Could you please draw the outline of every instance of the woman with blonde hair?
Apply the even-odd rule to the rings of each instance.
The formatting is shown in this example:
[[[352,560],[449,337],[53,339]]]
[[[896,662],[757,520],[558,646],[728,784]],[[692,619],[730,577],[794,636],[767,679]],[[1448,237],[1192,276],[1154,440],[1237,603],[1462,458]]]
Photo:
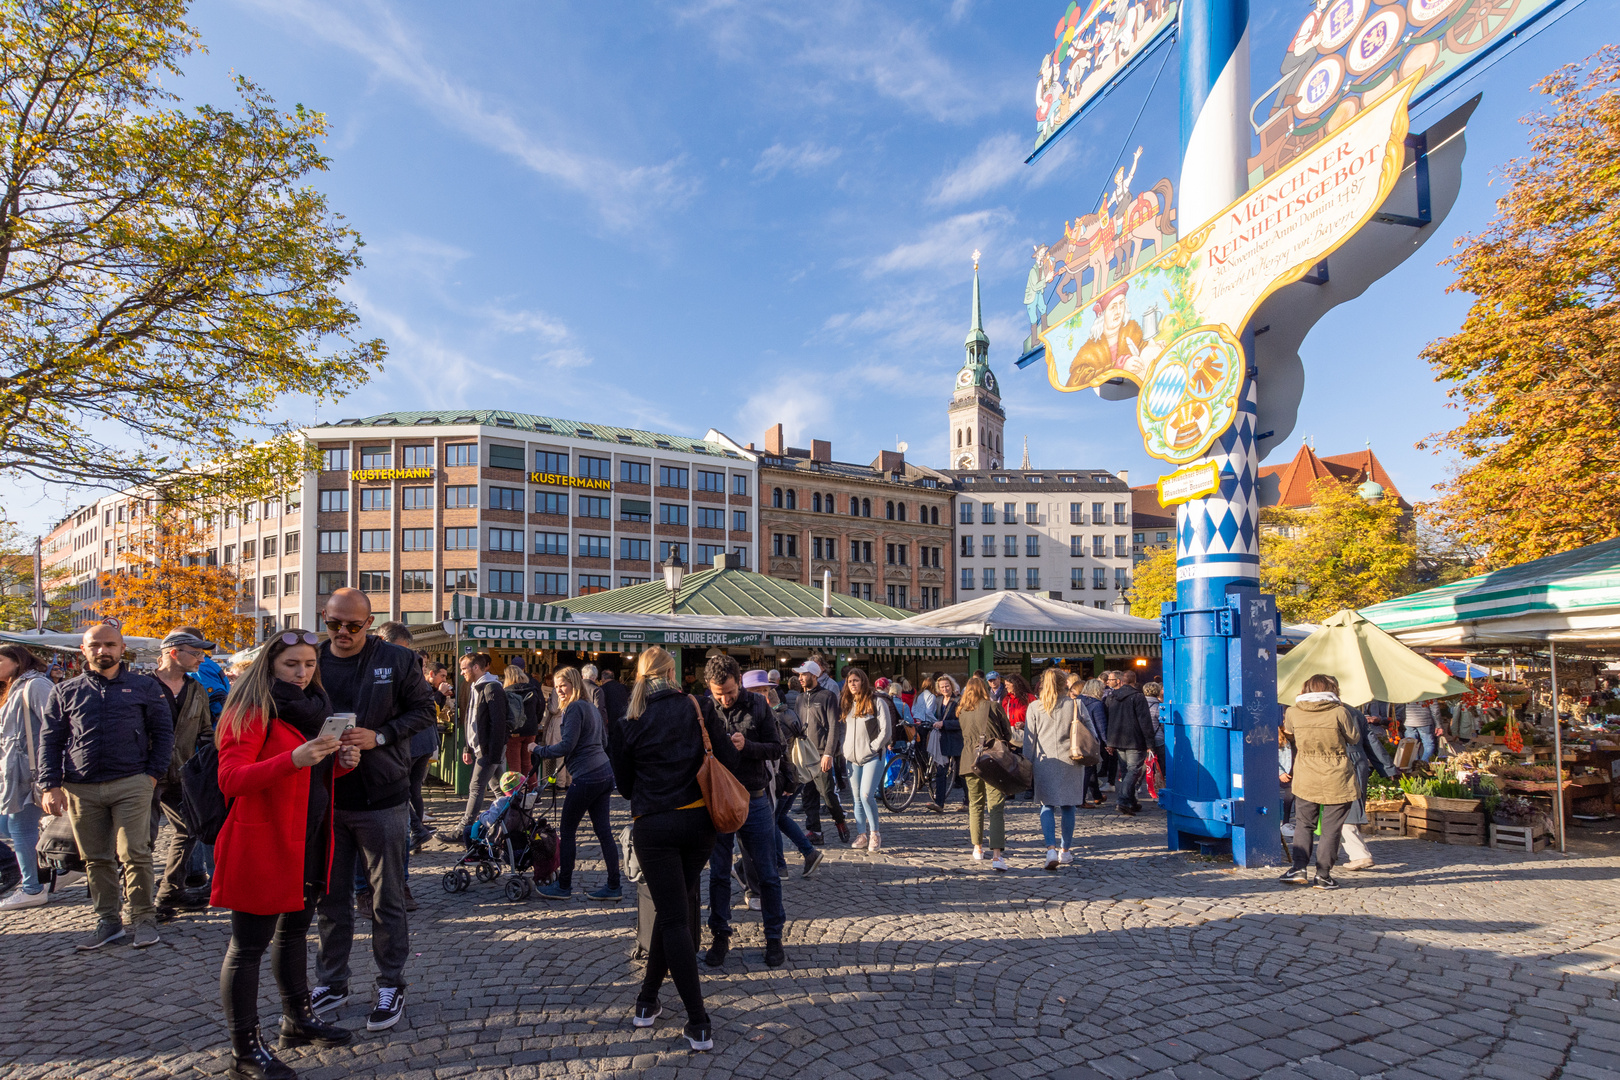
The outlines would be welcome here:
[[[928,737],[927,750],[935,766],[933,800],[926,808],[936,813],[943,813],[945,800],[957,778],[956,763],[962,752],[961,730],[957,719],[958,697],[958,686],[954,678],[947,674],[941,674],[933,680],[932,727],[933,731]]]
[[[851,769],[850,785],[858,834],[850,846],[857,850],[879,851],[880,845],[877,811],[877,790],[885,762],[885,751],[893,739],[897,721],[895,706],[886,695],[874,692],[872,681],[863,669],[851,667],[846,669],[839,705],[839,715],[844,728],[842,752]]]
[[[967,789],[969,825],[974,860],[983,860],[988,847],[992,869],[1003,873],[1009,868],[1004,856],[1004,792],[977,776],[976,764],[979,751],[993,738],[1010,744],[1012,732],[1006,713],[1001,706],[992,700],[986,680],[976,675],[968,680],[956,712],[961,742],[960,771]]]
[[[618,853],[610,822],[610,805],[614,776],[606,751],[607,737],[606,724],[599,710],[587,699],[585,682],[579,668],[565,667],[554,672],[553,684],[559,705],[563,710],[559,742],[544,747],[531,742],[528,747],[535,769],[547,758],[562,758],[572,777],[562,808],[559,829],[561,863],[556,880],[538,889],[541,897],[561,901],[570,897],[573,872],[576,862],[576,836],[579,823],[588,812],[608,870],[606,886],[586,893],[588,899],[612,903],[622,898]]]
[[[693,1051],[713,1048],[712,1026],[704,1005],[697,963],[700,880],[715,846],[716,831],[696,776],[706,756],[702,712],[695,699],[680,692],[673,657],[657,645],[641,654],[626,716],[610,728],[610,759],[619,791],[632,804],[632,844],[654,904],[655,917],[645,974],[633,1015],[634,1027],[651,1027],[662,1013],[658,994],[667,973],[674,982],[688,1014],[684,1034]],[[708,724],[708,742],[718,763],[735,771],[740,756],[717,719]]]
[[[1055,668],[1049,668],[1042,677],[1040,694],[1026,709],[1023,754],[1033,764],[1034,798],[1041,806],[1040,821],[1047,848],[1045,869],[1052,871],[1073,861],[1071,852],[1075,819],[1075,808],[1086,799],[1086,770],[1072,760],[1071,724],[1076,719],[1090,726],[1080,703],[1066,693],[1064,673]],[[1061,813],[1062,845],[1058,846],[1054,817]]]
[[[235,1080],[293,1080],[295,1073],[262,1043],[258,1016],[259,964],[267,949],[282,1002],[279,1049],[313,1043],[325,1047],[344,1045],[353,1037],[349,1030],[320,1022],[311,1006],[305,939],[319,899],[326,893],[331,871],[334,780],[359,764],[360,751],[320,732],[333,711],[320,680],[315,634],[290,629],[274,637],[233,684],[215,732],[219,787],[230,808],[215,845],[211,904],[231,911],[231,936],[220,974],[221,997],[231,1042],[231,1063],[226,1073]]]

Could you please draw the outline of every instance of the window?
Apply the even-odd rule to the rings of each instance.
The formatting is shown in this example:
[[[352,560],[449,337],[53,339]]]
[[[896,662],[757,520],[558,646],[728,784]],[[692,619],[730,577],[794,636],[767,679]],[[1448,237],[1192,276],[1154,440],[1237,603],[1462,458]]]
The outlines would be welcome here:
[[[525,504],[525,496],[524,489],[518,488],[497,487],[492,485],[489,489],[489,497],[488,510],[505,510],[522,512]]]
[[[732,478],[732,493],[741,496],[747,496],[749,492],[748,481],[748,477],[743,474],[735,474]]]
[[[711,566],[714,562],[723,558],[726,552],[725,545],[699,544],[695,547],[696,553],[695,567]]]
[[[385,594],[390,592],[390,573],[386,571],[364,571],[359,574],[359,590],[369,595],[376,593]]]
[[[1133,544],[1141,544],[1145,542],[1145,534],[1141,532],[1133,533]]]
[[[348,489],[324,489],[318,492],[318,502],[319,510],[323,512],[347,512],[349,508],[349,497],[350,493]],[[231,526],[228,520],[227,527]]]
[[[688,506],[681,504],[674,504],[660,503],[659,508],[659,524],[683,526],[688,525]]]
[[[260,623],[260,631],[259,635],[261,640],[266,639],[276,632],[276,617],[271,615],[261,616]]]
[[[904,608],[908,606],[908,587],[904,585],[889,585],[887,589],[887,602],[889,606]]]
[[[1004,537],[1003,546],[1003,554],[1007,557],[1012,558],[1017,556],[1017,537],[1014,535],[1008,535]]]
[[[583,535],[579,536],[578,553],[580,557],[608,559],[611,555],[611,538],[606,536]]]
[[[579,471],[578,475],[585,478],[598,479],[606,481],[611,479],[611,459],[595,457],[581,454],[578,459]]]
[[[566,596],[566,575],[558,573],[547,573],[535,572],[534,577],[534,596]]]
[[[360,552],[385,552],[390,550],[391,532],[385,529],[376,530],[360,530]]]
[[[476,485],[451,485],[444,488],[444,509],[457,509],[476,508],[478,504],[477,495],[478,489]]]
[[[281,507],[281,502],[279,498],[263,499],[262,506],[262,515],[265,520],[270,520],[280,517]]]
[[[619,556],[621,561],[649,562],[651,558],[651,543],[647,540],[620,537]]]
[[[864,498],[861,501],[861,516],[869,518],[871,515],[870,499]]]
[[[401,463],[403,468],[424,468],[431,467],[434,463],[434,447],[430,445],[415,445],[403,447],[401,453]]]
[[[1028,535],[1025,539],[1025,557],[1030,558],[1035,558],[1039,557],[1039,537],[1035,535]]]
[[[523,447],[498,444],[492,443],[489,448],[489,458],[488,463],[490,467],[522,471],[524,466],[524,454]],[[499,590],[521,592],[521,588],[509,590]]]
[[[542,474],[563,476],[570,475],[570,462],[568,454],[540,450],[535,452],[535,470]]]
[[[534,513],[541,514],[566,517],[568,513],[568,498],[566,494],[553,492],[535,491],[534,496]]]
[[[703,470],[697,470],[697,490],[723,493],[725,489],[725,474],[721,472],[714,472]]]
[[[245,524],[257,521],[259,517],[259,504],[256,502],[249,502],[243,508],[242,515],[243,523]],[[131,521],[135,521],[138,508],[132,508]]]
[[[927,549],[928,555],[928,562],[925,564],[935,568],[942,568],[941,557],[942,549],[938,547],[932,547]]]
[[[907,566],[908,562],[909,544],[886,544],[886,564],[891,565]]]
[[[995,516],[995,509],[992,503],[987,502],[982,505],[981,524],[994,524],[996,519]]]
[[[960,572],[960,583],[959,588],[963,591],[972,591],[975,587],[975,578],[974,571],[970,568],[962,568]]]
[[[896,516],[895,505],[894,500],[887,500],[885,506],[886,519],[890,520],[894,520]]]
[[[648,583],[651,579],[645,576],[621,576],[619,579],[620,587],[628,587],[640,584]]]
[[[659,563],[668,562],[672,553],[678,555],[682,563],[690,566],[688,555],[688,545],[683,542],[677,542],[659,541]]]
[[[1008,591],[1016,591],[1018,587],[1017,576],[1017,570],[1013,567],[1006,567],[1004,574],[1004,589]]]
[[[445,550],[476,550],[478,529],[474,528],[446,528],[445,533]]]
[[[1098,535],[1092,537],[1092,557],[1101,558],[1106,556],[1105,545],[1105,537]]]
[[[374,446],[361,448],[361,469],[386,469],[391,468],[392,458],[391,448],[387,446]]]
[[[1084,537],[1079,535],[1072,535],[1070,539],[1070,556],[1076,558],[1083,557],[1084,553]]]
[[[611,577],[607,575],[598,575],[580,574],[579,579],[579,595],[586,595],[611,590]]]
[[[401,570],[400,580],[401,593],[432,592],[432,584],[431,571],[426,569]]]
[[[982,581],[984,590],[989,591],[995,590],[996,586],[996,573],[994,568],[986,567],[983,571]]]
[[[372,488],[360,490],[360,510],[365,511],[388,511],[391,507],[391,488]]]
[[[561,555],[566,556],[568,552],[568,533],[542,532],[537,531],[534,535],[534,554]]]
[[[335,449],[326,449],[321,452],[322,471],[349,471],[349,448],[337,448]]]
[[[774,556],[783,557],[797,557],[797,536],[792,534],[773,533],[772,552]]]
[[[1071,573],[1070,588],[1076,590],[1083,590],[1085,587],[1085,571],[1083,567],[1071,567]]]
[[[445,569],[444,574],[444,590],[449,591],[462,591],[477,592],[477,569]]]
[[[670,466],[659,466],[659,486],[684,489],[688,487],[688,469]]]
[[[838,543],[837,538],[825,538],[817,537],[812,539],[812,554],[815,559],[836,560]]]
[[[299,619],[297,615],[291,614],[283,615],[283,630],[292,630],[298,626]]]
[[[651,522],[651,503],[646,501],[626,499],[620,499],[620,521]]]
[[[488,536],[488,550],[506,552],[521,552],[523,548],[523,530],[498,528],[490,528]]]
[[[791,488],[786,490],[786,509],[797,509],[797,494],[796,490]]]
[[[815,512],[822,512],[822,495],[818,492],[813,494],[812,499],[812,510]]]
[[[960,557],[973,557],[974,553],[974,541],[972,535],[962,535],[960,543]]]
[[[720,508],[699,507],[697,512],[698,518],[696,525],[699,528],[722,530],[725,528],[725,510]]]
[[[296,490],[287,494],[284,500],[284,512],[289,516],[301,511],[301,493]]]
[[[238,511],[233,507],[225,511],[224,518],[224,527],[228,529],[236,528],[238,523]],[[118,513],[119,515],[118,520],[123,522],[123,508],[120,507]],[[348,503],[345,501],[345,509]],[[111,524],[110,520],[107,524]]]
[[[745,533],[749,531],[749,519],[747,511],[737,510],[732,512],[732,531],[737,532]]]
[[[928,513],[929,523],[936,526],[939,524],[939,507],[935,506],[928,509]]]
[[[1083,504],[1076,502],[1071,502],[1069,506],[1070,524],[1084,524],[1085,520]]]
[[[262,556],[267,559],[274,558],[277,553],[278,536],[270,536],[262,539]]]
[[[224,545],[222,561],[224,565],[232,565],[236,560],[236,545],[232,544]],[[112,541],[108,541],[103,545],[106,549],[104,555],[111,556]],[[328,535],[323,533],[322,536]],[[325,550],[324,545],[322,550]]]
[[[596,518],[607,520],[611,518],[611,502],[610,498],[580,495],[578,499],[578,505],[577,516],[584,518]]]
[[[1026,590],[1036,590],[1040,589],[1040,572],[1038,568],[1029,566],[1026,570],[1026,582],[1025,586]]]
[[[326,530],[318,532],[318,549],[320,553],[346,553],[348,549],[348,530]],[[227,563],[231,560],[227,558]]]
[[[1039,524],[1039,516],[1038,503],[1028,501],[1025,505],[1025,523],[1033,525]]]
[[[1164,544],[1169,542],[1168,532],[1164,531],[1158,531],[1155,535],[1155,542],[1159,544]]]
[[[401,489],[403,510],[430,510],[433,506],[433,487],[405,487]]]
[[[850,516],[859,516],[859,501],[858,497],[851,496],[849,502],[849,510]]]
[[[291,555],[300,552],[300,533],[296,532],[287,532],[284,537],[283,551],[285,555]]]
[[[267,575],[262,578],[261,583],[261,597],[267,598],[274,597],[276,593],[277,580],[276,575]]]
[[[493,570],[486,573],[486,591],[493,593],[513,594],[522,595],[522,571]]]
[[[772,495],[772,504],[773,508],[782,508],[784,504],[783,489],[779,488],[773,488]]]
[[[1123,591],[1127,589],[1130,583],[1127,569],[1123,567],[1116,567],[1114,570],[1114,588]]]
[[[1106,576],[1107,570],[1103,567],[1093,567],[1092,582],[1092,588],[1096,590],[1101,590],[1106,588]]]
[[[625,461],[621,461],[620,476],[620,482],[649,485],[651,481],[650,464]]]
[[[898,520],[903,522],[907,520],[907,506],[902,502],[897,504],[897,510]]]
[[[858,561],[870,564],[874,562],[873,553],[873,541],[851,541],[851,561]]]
[[[1128,553],[1126,539],[1124,535],[1115,535],[1114,553],[1115,557],[1125,557]]]
[[[982,553],[984,558],[991,558],[995,557],[996,551],[996,539],[994,535],[986,535],[982,539]]]
[[[1016,504],[1011,502],[1003,503],[1003,524],[1015,524],[1017,521]]]
[[[477,466],[478,462],[477,444],[452,444],[445,447],[445,463],[447,467]]]
[[[1108,605],[1105,601],[1097,600],[1099,601],[1094,601],[1093,606],[1096,609],[1106,610]]]
[[[317,589],[319,594],[328,595],[338,589],[347,587],[347,573],[342,571],[334,571],[330,572],[318,572],[317,577]]]
[[[1115,503],[1113,509],[1114,509],[1113,522],[1116,524],[1127,524],[1126,503]]]

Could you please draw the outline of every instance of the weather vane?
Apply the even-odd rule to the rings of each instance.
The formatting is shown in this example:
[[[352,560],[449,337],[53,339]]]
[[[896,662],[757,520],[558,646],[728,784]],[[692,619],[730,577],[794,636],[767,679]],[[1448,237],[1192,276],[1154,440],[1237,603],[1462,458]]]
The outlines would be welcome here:
[[[976,248],[972,254],[975,272],[977,271],[980,257],[980,251]]]

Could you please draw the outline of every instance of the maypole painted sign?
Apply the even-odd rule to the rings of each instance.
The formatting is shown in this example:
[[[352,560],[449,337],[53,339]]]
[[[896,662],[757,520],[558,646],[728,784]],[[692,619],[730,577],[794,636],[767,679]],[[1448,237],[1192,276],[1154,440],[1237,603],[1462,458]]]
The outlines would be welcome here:
[[[1079,3],[1071,2],[1054,28],[1052,49],[1043,57],[1036,89],[1037,136],[1032,157],[1077,117],[1174,28],[1180,7],[1178,0],[1089,0]]]
[[[1095,301],[1041,334],[1050,383],[1060,391],[1072,392],[1124,379],[1136,384],[1138,419],[1148,454],[1178,465],[1199,459],[1234,420],[1247,369],[1240,337],[1250,316],[1269,294],[1303,277],[1371,219],[1395,185],[1403,164],[1408,105],[1416,77],[1400,84],[1332,136],[1275,173],[1136,273],[1103,292]]]

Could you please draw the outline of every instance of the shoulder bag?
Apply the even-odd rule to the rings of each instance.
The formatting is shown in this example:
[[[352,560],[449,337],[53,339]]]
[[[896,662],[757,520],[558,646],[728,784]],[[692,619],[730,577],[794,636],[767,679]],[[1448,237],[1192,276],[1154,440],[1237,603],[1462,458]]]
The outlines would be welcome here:
[[[28,781],[31,801],[37,807],[44,809],[44,789],[38,785],[38,771],[39,761],[33,723],[33,710],[27,696],[27,685],[18,685],[23,692],[22,705],[23,713],[22,717],[26,738],[29,767]],[[43,719],[41,715],[40,722],[42,729]]]
[[[697,774],[697,780],[713,823],[718,831],[725,834],[734,833],[744,824],[748,816],[750,797],[748,791],[714,756],[709,733],[696,698],[689,696],[694,708],[704,746],[705,756]]]
[[[1019,752],[1011,748],[1006,741],[998,738],[981,741],[973,770],[979,778],[1009,795],[1015,795],[1030,789],[1033,784],[1033,764]]]
[[[1085,718],[1086,711],[1081,704],[1071,699],[1069,703],[1071,707],[1071,718],[1069,724],[1070,758],[1073,763],[1084,766],[1095,767],[1101,763],[1101,750],[1096,738]]]

